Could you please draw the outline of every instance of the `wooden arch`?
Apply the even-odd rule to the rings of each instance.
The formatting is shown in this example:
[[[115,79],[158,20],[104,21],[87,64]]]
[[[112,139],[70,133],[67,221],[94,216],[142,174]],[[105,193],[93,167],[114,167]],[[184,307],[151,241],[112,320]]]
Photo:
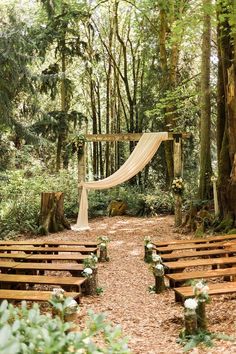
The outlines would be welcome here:
[[[183,167],[182,152],[182,140],[189,138],[190,134],[188,133],[176,133],[168,132],[168,140],[173,141],[173,150],[174,172],[174,177],[178,177],[182,176]],[[138,141],[141,137],[143,133],[126,133],[122,134],[85,134],[85,142],[105,142],[128,141]],[[182,224],[182,198],[180,194],[175,194],[175,226],[177,227]],[[81,154],[78,163],[78,183],[85,179],[86,172],[85,159],[85,154]]]

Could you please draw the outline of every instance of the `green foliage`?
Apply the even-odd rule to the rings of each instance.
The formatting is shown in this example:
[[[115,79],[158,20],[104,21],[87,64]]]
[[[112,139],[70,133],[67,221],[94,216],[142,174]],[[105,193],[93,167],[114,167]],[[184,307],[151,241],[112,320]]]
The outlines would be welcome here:
[[[174,199],[172,193],[169,191],[163,191],[158,187],[154,190],[145,190],[145,193],[141,193],[139,188],[130,186],[119,186],[108,191],[91,191],[89,194],[89,209],[90,217],[101,215],[106,215],[107,211],[107,207],[112,199],[113,200],[120,199],[124,201],[128,204],[128,209],[127,213],[130,215],[148,216],[152,216],[156,215],[160,213],[172,213],[174,209]]]
[[[130,352],[127,346],[127,338],[122,338],[121,327],[112,327],[105,322],[105,316],[102,314],[94,314],[91,310],[89,313],[90,318],[86,328],[82,331],[78,332],[67,332],[74,326],[70,323],[65,323],[58,317],[53,318],[48,314],[41,314],[38,304],[34,304],[32,308],[27,308],[26,302],[22,302],[21,306],[15,307],[8,303],[4,300],[0,306],[0,350],[1,354],[35,354],[40,352],[47,354],[85,353],[90,354],[94,353],[115,354],[125,354]],[[100,345],[96,345],[96,338],[99,334],[104,342]]]
[[[99,295],[103,293],[104,291],[105,290],[101,287],[97,287],[96,290],[96,294]]]
[[[214,345],[214,340],[218,340],[235,341],[235,338],[228,336],[224,334],[211,333],[207,331],[208,332],[202,331],[198,331],[198,333],[194,335],[188,335],[186,336],[183,330],[177,340],[177,342],[184,346],[183,351],[183,352],[187,352],[191,350],[199,345],[203,345],[207,347],[213,347]]]
[[[65,215],[68,217],[77,215],[77,178],[76,173],[64,171],[61,171],[57,176],[53,175],[49,175],[46,171],[42,171],[41,166],[35,166],[25,170],[11,171],[5,177],[9,179],[7,184],[4,179],[0,179],[0,236],[3,237],[7,236],[11,237],[20,232],[36,232],[38,225],[38,220],[40,209],[41,192],[54,192],[59,191],[64,192],[64,205]]]

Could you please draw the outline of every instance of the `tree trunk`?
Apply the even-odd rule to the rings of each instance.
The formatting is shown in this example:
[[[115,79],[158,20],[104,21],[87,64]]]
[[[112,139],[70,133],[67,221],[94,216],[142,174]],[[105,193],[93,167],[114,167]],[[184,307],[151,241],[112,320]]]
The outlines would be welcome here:
[[[222,81],[224,84],[224,96],[218,97],[218,104],[224,105],[225,109],[225,116],[221,117],[218,117],[218,121],[225,118],[224,133],[222,141],[218,143],[219,151],[219,173],[218,188],[221,215],[223,218],[231,219],[235,226],[236,214],[236,53],[236,37],[232,21],[235,17],[236,14],[235,1],[230,1],[224,2],[219,0],[218,3],[219,19],[224,19],[219,21],[218,41],[220,57],[219,64],[221,67],[219,71],[222,75],[221,83]]]
[[[203,0],[203,10],[205,11],[203,21],[202,53],[201,70],[201,109],[200,132],[200,175],[199,194],[199,198],[203,200],[212,198],[211,178],[212,174],[211,162],[210,145],[211,115],[210,88],[210,66],[211,44],[211,19],[209,14],[204,9],[205,6],[208,10],[211,5],[211,0]]]
[[[41,195],[41,204],[40,217],[39,234],[45,234],[61,231],[65,229],[70,229],[70,225],[64,215],[64,194],[61,192],[52,192],[48,193],[44,192]]]

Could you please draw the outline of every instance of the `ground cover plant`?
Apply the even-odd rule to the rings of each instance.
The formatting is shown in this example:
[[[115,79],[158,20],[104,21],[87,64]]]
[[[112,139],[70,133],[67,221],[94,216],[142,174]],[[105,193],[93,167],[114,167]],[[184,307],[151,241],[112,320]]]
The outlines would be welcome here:
[[[75,327],[73,323],[64,322],[63,317],[56,316],[52,318],[50,313],[42,314],[38,305],[34,304],[30,309],[25,302],[16,307],[3,301],[0,306],[0,352],[3,354],[32,354],[41,352],[47,354],[57,354],[82,353],[93,354],[97,353],[116,354],[126,354],[130,353],[127,344],[127,339],[121,337],[121,331],[120,327],[111,327],[105,320],[105,316],[101,314],[97,315],[90,311],[90,319],[86,328],[79,331],[70,331]],[[96,338],[99,334],[103,341],[102,345],[96,344]]]

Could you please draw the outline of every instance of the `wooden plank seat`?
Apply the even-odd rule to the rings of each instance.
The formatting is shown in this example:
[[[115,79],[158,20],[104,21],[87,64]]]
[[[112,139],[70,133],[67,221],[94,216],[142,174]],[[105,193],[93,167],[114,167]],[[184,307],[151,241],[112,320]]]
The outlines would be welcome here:
[[[192,243],[187,244],[181,245],[183,244],[176,245],[172,245],[165,247],[155,247],[156,251],[160,254],[165,253],[170,253],[174,251],[181,250],[196,249],[194,250],[213,249],[224,248],[225,242],[226,241],[221,241],[223,242],[207,243],[200,244]]]
[[[76,241],[64,240],[42,241],[37,241],[29,239],[30,240],[15,241],[17,240],[0,241],[0,245],[3,246],[19,245],[40,246],[45,246],[52,245],[56,247],[57,246],[68,245],[72,246],[72,245],[76,246],[93,247],[97,247],[98,245],[98,243],[97,242],[87,241]]]
[[[9,301],[21,301],[25,300],[30,301],[47,301],[51,299],[52,293],[51,291],[39,291],[19,290],[13,290],[15,291],[4,289],[0,289],[0,299],[3,300],[5,299]],[[77,301],[79,304],[80,300],[80,293],[76,292],[66,292],[64,293],[66,297],[71,297]]]
[[[78,263],[83,263],[84,260],[88,258],[88,255],[84,255],[68,254],[63,253],[61,254],[36,254],[30,255],[26,258],[23,260],[33,262],[37,261],[41,262],[48,261],[74,261]],[[1,255],[0,253],[0,257],[1,259]]]
[[[222,258],[199,259],[183,261],[180,260],[175,262],[165,262],[163,263],[166,270],[166,273],[173,273],[184,269],[189,267],[208,266],[228,266],[236,264],[236,257],[220,257]]]
[[[0,246],[0,252],[11,252],[15,251],[29,253],[44,253],[51,254],[49,253],[69,252],[75,252],[83,254],[97,253],[97,247],[69,247],[39,247],[16,245],[12,245],[10,246]]]
[[[83,265],[81,264],[69,263],[40,263],[32,262],[34,263],[22,262],[13,262],[1,261],[0,264],[0,269],[2,273],[10,272],[21,273],[26,274],[24,273],[29,273],[34,274],[40,272],[40,273],[44,273],[44,271],[66,271],[70,272],[73,276],[80,276],[83,270]]]
[[[236,293],[236,282],[226,282],[222,283],[208,284],[209,290],[209,292],[208,292],[210,296],[215,295],[225,295],[232,294]],[[189,286],[188,287],[184,287],[174,288],[175,294],[175,301],[177,302],[181,302],[183,303],[185,299],[192,297],[194,297],[193,291],[193,287]]]
[[[33,284],[45,285],[56,285],[61,287],[70,291],[74,291],[81,292],[81,286],[86,280],[86,278],[82,277],[71,277],[49,276],[36,276],[32,275],[14,274],[0,274],[0,288],[3,289],[11,285],[13,289],[17,286],[26,286],[24,285],[28,284],[35,285]]]
[[[230,249],[229,250],[224,248],[224,249],[205,250],[199,251],[186,251],[179,253],[181,252],[173,252],[169,254],[165,254],[161,255],[162,260],[165,261],[174,261],[182,258],[203,257],[201,258],[206,257],[211,258],[209,257],[223,256],[227,256],[228,254],[232,254],[236,253],[236,250]]]
[[[225,235],[213,236],[205,238],[196,238],[190,239],[174,240],[158,242],[151,242],[157,247],[164,247],[174,245],[182,244],[197,243],[195,244],[207,243],[223,241],[232,240],[236,240],[236,235],[234,234],[230,235]]]
[[[183,272],[179,273],[167,274],[165,276],[169,281],[170,288],[171,287],[176,287],[183,286],[183,284],[187,281],[198,279],[218,278],[219,277],[230,277],[234,278],[235,275],[236,277],[236,267],[230,267],[232,268],[217,269],[213,270],[199,271]]]
[[[29,272],[34,274],[39,272],[42,273],[45,271],[66,271],[70,272],[72,276],[76,276],[76,277],[80,276],[84,269],[83,264],[67,263],[36,263],[34,262],[30,263],[26,262],[22,263],[15,262],[16,264],[11,268],[17,273],[27,273]],[[4,263],[2,262],[1,261],[0,266],[1,268],[1,263]]]
[[[88,255],[74,254],[60,253],[62,254],[35,254],[15,253],[0,253],[0,259],[5,259],[10,260],[8,259],[13,259],[17,261],[27,261],[32,262],[39,261],[43,262],[44,261],[51,261],[55,260],[66,261],[75,261],[78,263],[83,263],[84,260],[88,258]]]

